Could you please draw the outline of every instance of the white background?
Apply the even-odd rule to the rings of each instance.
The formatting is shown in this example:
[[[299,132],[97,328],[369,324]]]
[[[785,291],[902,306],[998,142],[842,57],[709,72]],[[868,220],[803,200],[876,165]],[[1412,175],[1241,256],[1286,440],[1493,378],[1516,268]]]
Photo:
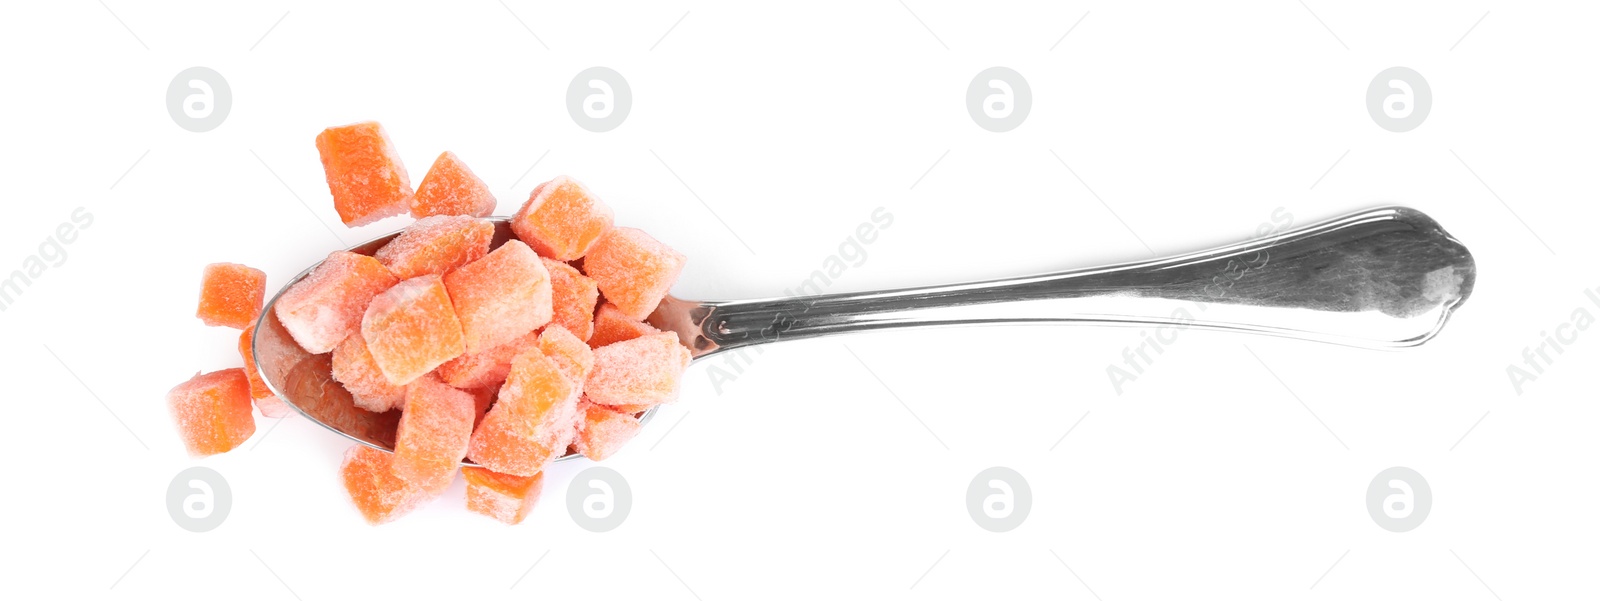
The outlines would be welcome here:
[[[1504,370],[1580,307],[1599,315],[1582,290],[1596,286],[1596,10],[1564,3],[1051,3],[850,2],[817,5],[693,2],[559,4],[511,0],[414,7],[283,2],[170,4],[73,0],[0,6],[0,76],[6,83],[0,163],[8,198],[0,229],[0,276],[18,268],[81,205],[95,221],[0,318],[7,412],[0,426],[7,461],[0,583],[50,597],[332,599],[372,594],[729,600],[757,597],[971,598],[977,595],[1117,599],[1189,597],[1540,599],[1596,596],[1595,362],[1600,332],[1585,332],[1518,396]],[[830,291],[950,282],[1143,258],[1205,247],[1247,237],[1280,206],[1303,224],[1383,203],[1404,203],[1430,214],[1473,249],[1480,273],[1475,294],[1440,337],[1418,350],[1384,352],[1189,331],[1118,396],[1104,371],[1141,338],[1131,329],[1013,327],[881,333],[774,345],[718,394],[703,364],[690,368],[682,397],[608,465],[627,476],[634,510],[617,531],[590,534],[566,515],[565,490],[583,461],[551,468],[543,501],[526,523],[512,528],[464,511],[460,481],[445,498],[392,525],[369,528],[347,502],[334,474],[346,442],[301,418],[260,421],[257,436],[232,453],[198,460],[186,456],[164,409],[164,392],[197,371],[237,366],[234,331],[203,326],[192,314],[203,264],[236,261],[267,270],[271,289],[328,252],[404,226],[404,217],[349,231],[334,214],[312,140],[323,127],[371,118],[386,124],[416,182],[440,150],[455,150],[500,194],[500,214],[512,213],[534,184],[565,172],[584,181],[614,207],[620,223],[644,228],[691,257],[676,295],[710,299],[773,296],[799,283],[880,205],[896,220]],[[1031,484],[1034,509],[1019,529],[997,535],[977,527],[964,508],[968,481],[994,464],[1017,469]],[[572,75],[595,64],[619,70],[633,88],[633,113],[608,134],[579,129],[563,106]],[[1032,114],[1011,133],[980,130],[964,108],[968,81],[994,64],[1022,72],[1033,90]],[[235,497],[223,526],[200,535],[177,528],[164,506],[168,482],[193,464],[222,472]],[[224,74],[234,95],[230,115],[217,130],[196,134],[176,126],[163,104],[173,75],[196,64]],[[1408,134],[1379,129],[1363,105],[1372,76],[1396,64],[1418,70],[1434,92],[1428,119]],[[1382,468],[1413,467],[1433,488],[1433,510],[1417,530],[1392,534],[1367,516],[1365,488]]]

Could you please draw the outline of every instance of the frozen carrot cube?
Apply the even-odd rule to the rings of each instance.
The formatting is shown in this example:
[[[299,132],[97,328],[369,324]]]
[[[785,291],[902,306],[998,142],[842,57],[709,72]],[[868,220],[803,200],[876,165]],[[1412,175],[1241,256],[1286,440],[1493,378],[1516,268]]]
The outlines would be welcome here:
[[[599,291],[594,280],[584,275],[577,269],[563,262],[547,259],[542,259],[551,279],[553,295],[553,323],[559,324],[583,341],[587,341],[593,333],[594,310],[598,301]]]
[[[444,281],[459,318],[467,353],[477,353],[512,341],[549,322],[552,316],[552,292],[549,274],[538,257],[527,245],[511,239],[481,259],[469,263],[445,275]]]
[[[638,229],[620,227],[611,230],[597,241],[584,260],[584,272],[596,281],[605,298],[625,314],[635,319],[644,319],[650,315],[677,279],[685,264],[686,257]]]
[[[595,353],[585,343],[563,327],[553,324],[543,329],[537,340],[538,347],[546,356],[553,360],[566,378],[581,388],[593,366]]]
[[[540,330],[534,330],[512,341],[475,354],[464,354],[441,365],[436,372],[445,383],[460,389],[475,389],[489,387],[497,390],[505,380],[510,370],[511,360],[523,350],[535,345],[540,334]]]
[[[317,136],[316,143],[335,208],[344,224],[352,228],[406,212],[413,193],[407,173],[392,143],[381,126],[374,121],[327,128]]]
[[[451,270],[483,257],[488,253],[495,228],[490,222],[468,216],[434,216],[420,219],[405,229],[402,233],[375,252],[373,256],[385,265],[398,278],[402,280],[429,274],[442,275]]]
[[[528,200],[514,216],[510,224],[518,238],[525,242],[542,256],[562,261],[569,261],[583,257],[599,237],[612,227],[613,211],[587,190],[582,184],[566,176],[561,176],[535,187]]]
[[[170,411],[188,452],[197,457],[222,453],[235,448],[251,436],[255,430],[248,379],[243,369],[233,368],[197,375],[169,391],[167,398]]]
[[[670,332],[663,332],[611,344],[594,350],[594,365],[584,387],[584,393],[592,402],[603,405],[651,405],[670,401],[676,398],[680,377],[690,362],[690,352],[679,343],[677,335]]]
[[[450,387],[431,375],[426,375],[412,382],[406,389],[406,401],[396,434],[393,469],[397,477],[429,490],[440,490],[448,486],[466,452],[476,416],[474,396],[470,393]]]
[[[612,455],[635,436],[642,427],[638,419],[629,413],[617,411],[601,405],[585,402],[580,405],[581,416],[578,433],[573,442],[574,448],[580,453],[592,460],[601,461]]]
[[[250,394],[257,408],[264,417],[277,418],[287,416],[291,411],[290,407],[267,387],[254,361],[252,346],[255,327],[253,323],[242,332],[238,343],[239,351],[244,362],[244,368],[249,384]]]
[[[577,387],[564,376],[556,363],[536,348],[524,350],[513,361],[511,371],[495,402],[470,438],[468,455],[475,463],[498,472],[522,476],[531,476],[539,472],[550,461],[565,451],[576,415]]]
[[[551,437],[544,445],[551,450],[551,461],[564,456],[569,453],[578,431],[577,421],[580,417],[577,411],[577,402],[575,398],[571,406],[569,414],[564,417],[563,424],[556,429]]]
[[[659,330],[648,324],[623,314],[616,306],[610,303],[604,303],[595,313],[593,334],[588,341],[592,349],[627,340],[631,340],[645,335],[659,333]]]
[[[462,328],[442,280],[438,275],[425,275],[403,281],[373,298],[362,319],[360,333],[373,360],[390,384],[405,385],[449,360],[460,356],[464,350]]]
[[[349,335],[359,331],[364,312],[372,298],[399,282],[380,262],[369,256],[343,251],[335,251],[304,278],[286,290],[273,306],[279,319],[297,343],[310,354],[328,353]]]
[[[489,187],[468,168],[454,152],[444,151],[435,161],[419,184],[410,202],[410,212],[413,217],[420,218],[438,215],[463,215],[477,217],[486,217],[494,213],[497,203]]]
[[[537,501],[543,486],[543,471],[527,477],[499,473],[488,469],[468,466],[461,469],[467,485],[466,505],[469,510],[511,525],[517,524],[524,520]]]
[[[262,308],[265,291],[266,274],[260,270],[235,263],[216,263],[205,266],[197,315],[207,326],[224,326],[243,329],[253,324]]]
[[[430,490],[400,478],[392,471],[395,455],[363,445],[355,445],[346,452],[340,468],[340,474],[345,490],[359,511],[370,524],[377,525],[389,522],[417,508],[440,495],[443,490]]]
[[[350,393],[355,406],[370,412],[380,413],[404,407],[406,387],[393,384],[388,380],[372,357],[363,336],[358,333],[348,337],[335,348],[332,355],[331,374]]]

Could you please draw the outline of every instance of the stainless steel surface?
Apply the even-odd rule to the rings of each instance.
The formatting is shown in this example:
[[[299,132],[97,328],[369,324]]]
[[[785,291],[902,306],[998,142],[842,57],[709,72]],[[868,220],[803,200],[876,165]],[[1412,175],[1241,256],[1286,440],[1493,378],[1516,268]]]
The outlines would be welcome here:
[[[1372,348],[1398,348],[1418,345],[1434,337],[1470,294],[1475,281],[1475,265],[1468,250],[1423,213],[1399,206],[1363,211],[1271,237],[1168,258],[1009,279],[873,292],[725,302],[694,302],[668,297],[647,320],[656,327],[676,332],[698,359],[718,352],[756,344],[877,329],[946,325],[1009,323],[1174,326],[1271,335]],[[353,440],[381,450],[391,451],[400,411],[376,414],[355,407],[348,392],[330,377],[330,354],[310,355],[293,341],[272,310],[283,289],[266,304],[258,321],[253,346],[257,366],[271,390],[312,421]],[[512,237],[507,218],[496,217],[495,247]],[[348,249],[370,255],[399,232]],[[284,290],[310,273],[315,264],[286,284]],[[653,408],[641,417],[647,423],[655,412]]]
[[[257,322],[252,348],[257,368],[270,389],[308,419],[356,442],[384,451],[392,451],[400,410],[378,414],[356,407],[348,391],[331,377],[331,353],[312,355],[295,343],[272,309],[283,292],[302,279],[318,266],[320,261],[294,277],[267,302]],[[491,247],[496,247],[513,237],[507,217],[491,217],[497,228]],[[370,255],[401,232],[395,232],[347,249],[353,252]],[[656,412],[653,407],[641,416],[641,423],[648,423]],[[555,460],[561,461],[577,457],[574,453]],[[462,465],[475,465],[469,461],[463,461]]]
[[[695,302],[668,297],[648,320],[653,326],[676,332],[697,358],[754,344],[886,328],[993,323],[1058,323],[1108,325],[1175,326],[1271,335],[1372,348],[1412,347],[1431,339],[1472,292],[1476,269],[1469,251],[1421,211],[1388,206],[1359,212],[1267,238],[1167,258],[994,281],[871,292],[727,302]]]

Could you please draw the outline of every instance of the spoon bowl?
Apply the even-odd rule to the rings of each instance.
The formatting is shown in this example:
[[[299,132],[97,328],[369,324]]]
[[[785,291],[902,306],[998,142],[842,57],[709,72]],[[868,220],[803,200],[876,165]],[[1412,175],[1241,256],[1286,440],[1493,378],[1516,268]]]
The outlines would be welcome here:
[[[356,406],[351,394],[331,376],[331,353],[314,355],[304,350],[295,342],[274,311],[275,304],[285,292],[322,264],[318,262],[295,276],[266,303],[257,321],[252,349],[257,369],[271,391],[302,415],[319,425],[358,443],[383,451],[392,452],[401,411],[397,409],[376,414]],[[508,217],[489,217],[496,229],[489,248],[496,248],[514,237]],[[397,231],[351,247],[347,251],[370,256],[401,233]],[[640,415],[641,423],[648,423],[656,413],[654,407]],[[555,460],[561,461],[581,456],[569,453]],[[474,466],[470,460],[463,460],[461,465]]]

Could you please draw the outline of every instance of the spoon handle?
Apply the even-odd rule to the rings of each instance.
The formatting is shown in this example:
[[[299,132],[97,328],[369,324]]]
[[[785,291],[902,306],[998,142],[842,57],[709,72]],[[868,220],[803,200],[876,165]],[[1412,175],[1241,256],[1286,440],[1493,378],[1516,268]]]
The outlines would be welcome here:
[[[1472,290],[1476,269],[1469,251],[1426,215],[1408,208],[1385,207],[1355,213],[1274,236],[1188,254],[1111,266],[981,282],[883,291],[661,307],[668,312],[683,310],[699,330],[690,342],[697,356],[754,344],[886,328],[987,323],[1059,323],[1158,326],[1157,336],[1168,328],[1198,328],[1264,334],[1374,348],[1412,347],[1431,339]]]

